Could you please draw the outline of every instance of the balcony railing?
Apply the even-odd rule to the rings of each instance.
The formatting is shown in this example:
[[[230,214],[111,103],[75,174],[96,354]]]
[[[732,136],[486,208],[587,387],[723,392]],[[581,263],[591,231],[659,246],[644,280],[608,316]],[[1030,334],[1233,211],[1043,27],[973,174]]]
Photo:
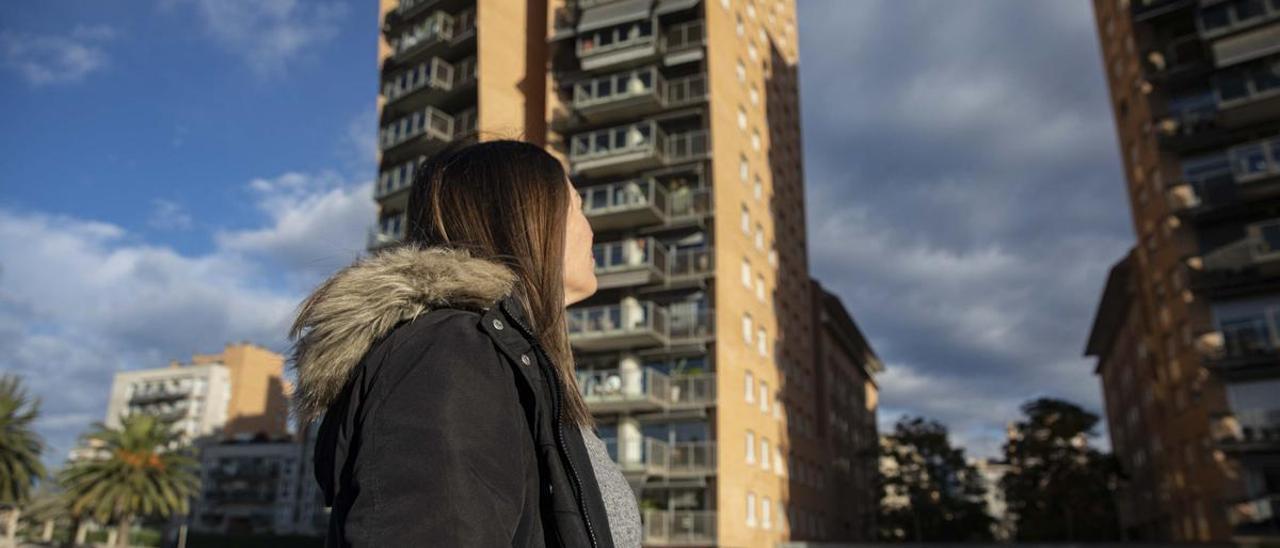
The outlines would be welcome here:
[[[451,64],[438,57],[434,57],[428,61],[421,63],[401,72],[390,78],[383,84],[383,96],[388,102],[392,102],[421,89],[428,88],[439,90],[448,90],[452,88],[454,68]]]
[[[190,395],[192,391],[190,386],[183,386],[167,386],[160,388],[155,388],[135,390],[128,400],[132,403],[145,403],[185,398]]]
[[[1209,53],[1200,36],[1196,34],[1190,34],[1170,39],[1161,49],[1152,51],[1147,54],[1145,67],[1148,75],[1154,78],[1166,78],[1179,74],[1188,73],[1198,68],[1206,68],[1211,61]]]
[[[605,443],[610,456],[622,469],[625,473],[637,473],[649,476],[694,476],[714,473],[716,469],[715,458],[715,441],[684,442],[668,443],[659,439],[645,437],[640,439],[629,439],[620,444],[618,439],[606,439]]]
[[[619,304],[574,308],[568,310],[568,328],[570,340],[574,345],[584,350],[611,350],[644,346],[663,346],[671,344],[694,344],[704,342],[715,334],[712,312],[686,303],[673,303],[669,309],[649,301],[632,301]]]
[[[716,542],[716,511],[672,511],[650,510],[642,513],[644,529],[643,541],[646,545],[657,546],[664,546],[686,544],[707,544]]]
[[[664,52],[670,53],[690,48],[702,46],[705,40],[705,25],[701,19],[670,26],[664,33],[663,48]]]
[[[449,42],[454,37],[455,17],[442,11],[437,11],[405,31],[392,43],[395,50],[394,58],[399,62],[405,62],[423,52],[430,50],[433,46]]]
[[[1212,425],[1211,432],[1216,443],[1237,446],[1245,445],[1254,446],[1262,445],[1273,446],[1280,446],[1280,408],[1275,409],[1256,409],[1238,412],[1217,418]]]
[[[1221,295],[1232,293],[1240,293],[1271,286],[1280,283],[1280,248],[1276,247],[1280,236],[1280,225],[1272,223],[1247,227],[1251,233],[1244,238],[1217,248],[1203,255],[1189,260],[1191,285],[1193,289]]]
[[[418,161],[412,160],[385,170],[380,173],[377,183],[374,187],[374,199],[378,200],[410,187]]]
[[[585,213],[594,228],[602,230],[649,225],[659,225],[670,222],[699,219],[711,213],[711,194],[707,189],[694,187],[687,184],[680,184],[671,189],[651,177],[589,187],[580,190],[583,200]],[[684,268],[677,268],[676,273],[683,272]]]
[[[429,106],[422,110],[414,112],[381,128],[379,139],[380,148],[384,152],[416,138],[424,135],[429,139],[437,141],[448,142],[454,138],[455,130],[455,122],[454,117],[434,107]]]
[[[629,370],[615,369],[578,371],[577,376],[579,386],[585,400],[594,412],[609,412],[623,410],[637,411],[702,407],[714,403],[715,393],[715,374],[682,375],[670,376],[650,367]]]
[[[1273,536],[1280,530],[1280,495],[1270,494],[1264,496],[1233,504],[1227,506],[1228,521],[1232,528],[1235,535],[1264,537]]]
[[[1198,216],[1266,199],[1280,194],[1280,185],[1269,184],[1280,181],[1280,138],[1241,144],[1226,150],[1183,159],[1183,180],[1170,189],[1170,205],[1175,211],[1192,213]]]
[[[403,239],[405,235],[406,214],[400,214],[384,218],[380,223],[371,230],[367,247],[372,250],[395,244]]]
[[[1232,359],[1245,359],[1277,356],[1277,350],[1280,346],[1280,334],[1266,316],[1260,314],[1253,317],[1234,319],[1228,322],[1223,322],[1221,329],[1223,344],[1221,358]]]

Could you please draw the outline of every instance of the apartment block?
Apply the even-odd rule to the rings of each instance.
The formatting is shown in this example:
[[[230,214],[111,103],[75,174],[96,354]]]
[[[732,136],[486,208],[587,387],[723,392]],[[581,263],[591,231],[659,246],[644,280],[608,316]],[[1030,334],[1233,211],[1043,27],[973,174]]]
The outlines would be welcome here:
[[[283,357],[262,347],[247,343],[227,344],[222,354],[194,355],[189,363],[172,362],[168,367],[118,372],[114,378],[105,421],[108,426],[118,427],[120,416],[135,413],[153,414],[172,421],[188,440],[262,436],[275,437],[286,435],[288,407],[283,380]]]
[[[375,192],[381,213],[368,245],[373,251],[402,239],[411,174],[426,155],[455,140],[518,137],[546,146],[564,162],[596,235],[597,294],[569,309],[568,328],[579,372],[578,381],[612,457],[618,462],[639,498],[647,546],[769,546],[783,540],[866,540],[874,515],[876,386],[873,377],[882,367],[842,304],[809,277],[807,261],[799,115],[795,2],[788,0],[560,0],[538,1],[382,0],[380,172]]]
[[[1273,395],[1280,386],[1280,175],[1280,0],[1094,0],[1095,13],[1138,244],[1124,264],[1132,281],[1113,280],[1130,290],[1106,290],[1092,339],[1114,341],[1095,348],[1104,389],[1117,408],[1108,410],[1108,421],[1121,445],[1126,472],[1137,478],[1130,486],[1126,526],[1133,537],[1152,540],[1266,542],[1280,537],[1280,405]],[[1131,315],[1127,320],[1101,317],[1122,311]],[[1098,326],[1123,331],[1116,334],[1097,334]]]
[[[275,440],[229,440],[203,446],[200,452],[201,492],[194,502],[190,522],[192,529],[199,532],[233,535],[291,534],[295,531],[298,482],[314,480],[300,476],[302,451],[299,443],[289,437]]]

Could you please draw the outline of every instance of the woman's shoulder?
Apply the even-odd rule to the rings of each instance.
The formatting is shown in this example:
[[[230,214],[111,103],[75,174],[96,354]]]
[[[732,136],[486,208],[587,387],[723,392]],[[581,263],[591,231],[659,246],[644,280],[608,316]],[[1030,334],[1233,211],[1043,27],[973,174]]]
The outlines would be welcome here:
[[[442,308],[432,310],[400,324],[374,349],[370,356],[379,378],[390,382],[382,383],[392,387],[403,383],[422,384],[429,388],[437,388],[461,381],[496,380],[510,376],[497,348],[481,326],[482,312],[466,309]]]

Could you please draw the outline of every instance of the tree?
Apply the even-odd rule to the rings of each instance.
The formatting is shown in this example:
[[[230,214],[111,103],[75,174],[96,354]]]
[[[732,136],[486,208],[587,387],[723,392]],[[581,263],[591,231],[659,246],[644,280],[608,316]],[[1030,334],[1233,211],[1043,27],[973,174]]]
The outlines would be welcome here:
[[[46,472],[40,459],[43,443],[31,426],[39,414],[39,400],[29,397],[18,376],[5,374],[0,376],[0,507],[9,506],[6,539],[10,544],[14,543],[20,509],[27,501],[36,482],[45,476]]]
[[[976,469],[966,463],[963,449],[952,447],[945,427],[938,422],[916,417],[903,417],[895,425],[893,433],[883,436],[881,442],[881,489],[882,497],[878,522],[879,535],[882,540],[927,542],[932,541],[992,541],[991,525],[993,520],[986,512],[982,480]]]
[[[1101,453],[1089,445],[1088,439],[1098,436],[1094,429],[1099,417],[1067,401],[1043,398],[1025,403],[1021,409],[1027,419],[1015,424],[1004,450],[1010,468],[1001,481],[1009,511],[1016,525],[1016,539],[1023,542],[1120,540],[1120,528],[1116,518],[1117,510],[1113,494],[1118,481],[1119,467],[1113,457]]]
[[[127,545],[133,519],[143,516],[167,517],[188,511],[188,499],[198,491],[197,462],[179,442],[179,434],[173,431],[168,424],[150,415],[136,414],[122,417],[120,428],[109,428],[99,423],[86,437],[98,443],[104,456],[73,462],[58,477],[69,499],[72,512],[89,516],[102,523],[118,524],[117,546]]]

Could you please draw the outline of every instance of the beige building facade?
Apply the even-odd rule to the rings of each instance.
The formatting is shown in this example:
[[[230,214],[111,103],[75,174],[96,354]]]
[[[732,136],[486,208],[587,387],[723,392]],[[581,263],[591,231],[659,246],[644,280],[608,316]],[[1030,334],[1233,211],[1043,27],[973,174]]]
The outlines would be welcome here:
[[[758,0],[381,0],[380,173],[374,194],[381,210],[368,247],[375,250],[403,238],[405,207],[413,170],[427,154],[458,140],[514,137],[545,145],[565,162],[596,235],[598,293],[568,311],[581,389],[599,424],[599,434],[628,478],[641,504],[646,546],[770,546],[782,540],[866,540],[873,513],[876,458],[858,452],[874,446],[877,360],[839,301],[812,282],[808,269],[797,78],[798,41],[794,0]]]

